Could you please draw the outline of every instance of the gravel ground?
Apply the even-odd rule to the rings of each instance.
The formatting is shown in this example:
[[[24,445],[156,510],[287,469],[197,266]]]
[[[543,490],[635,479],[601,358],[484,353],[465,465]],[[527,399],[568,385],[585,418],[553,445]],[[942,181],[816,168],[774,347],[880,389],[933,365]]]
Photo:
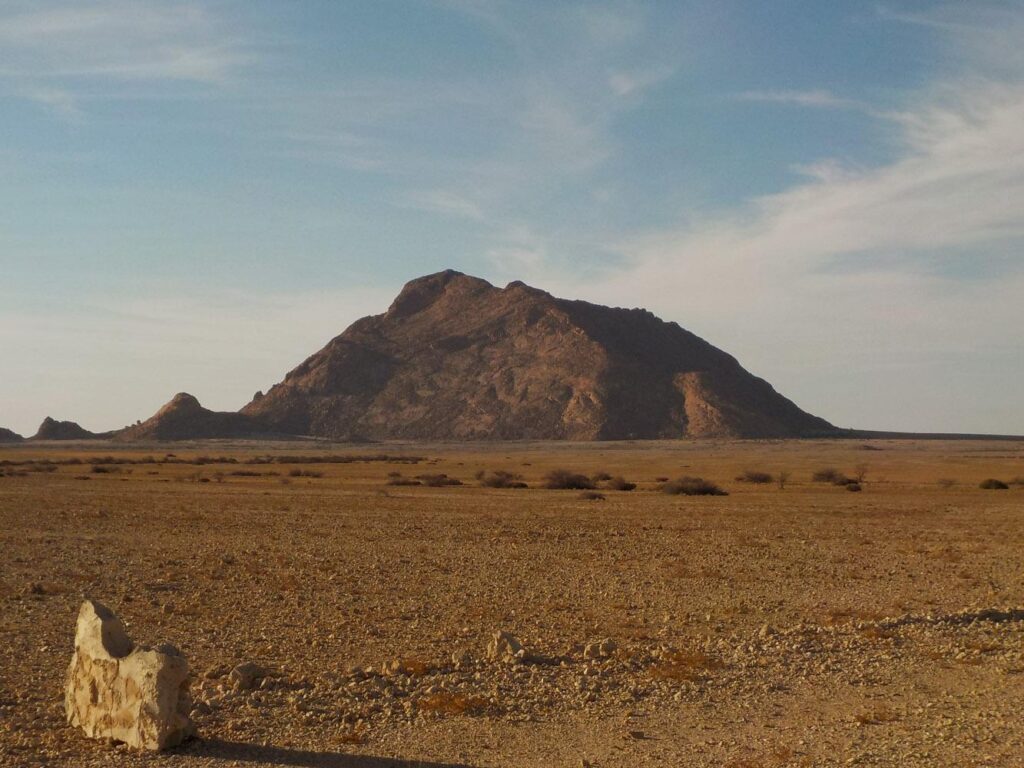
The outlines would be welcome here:
[[[91,446],[22,448],[0,451],[0,634],[7,649],[0,664],[0,765],[376,766],[905,766],[1024,765],[1024,489],[982,491],[980,479],[1024,475],[1024,447],[1016,443],[835,443],[655,443],[624,445],[387,446],[390,456],[421,456],[421,461],[312,462],[311,456],[369,454],[364,448],[306,449],[294,462],[280,459],[295,447],[215,445],[174,447],[173,462],[91,464],[109,453],[122,463],[167,453]],[[139,642],[172,641],[191,659],[198,740],[160,756],[84,739],[63,723],[62,690],[78,605],[85,594],[117,610]],[[553,467],[624,475],[640,487],[594,500],[537,487]],[[660,494],[656,478],[697,474],[718,481],[730,496],[689,498]],[[870,464],[861,494],[810,481],[812,472],[828,464],[845,470]],[[481,468],[514,470],[532,487],[521,490],[481,488],[472,478]],[[786,488],[739,483],[731,478],[748,468],[791,471]],[[396,471],[404,478],[445,472],[465,485],[439,488],[385,484]],[[513,653],[488,653],[499,631],[510,633]],[[194,462],[201,453],[238,462]],[[232,669],[250,663],[244,681]]]

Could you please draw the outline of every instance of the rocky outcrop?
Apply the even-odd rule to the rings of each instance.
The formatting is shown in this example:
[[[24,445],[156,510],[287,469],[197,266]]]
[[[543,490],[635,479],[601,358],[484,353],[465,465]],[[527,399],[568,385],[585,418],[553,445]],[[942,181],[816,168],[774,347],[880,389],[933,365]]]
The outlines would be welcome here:
[[[260,432],[257,426],[247,415],[231,412],[216,412],[204,408],[194,396],[186,393],[178,393],[153,416],[145,421],[127,428],[118,435],[119,440],[178,440],[216,438],[239,438],[253,436]]]
[[[24,439],[21,435],[9,429],[0,427],[0,444],[21,443]]]
[[[139,749],[160,750],[176,745],[195,734],[195,729],[189,718],[188,663],[178,650],[168,644],[153,648],[133,645],[122,622],[110,609],[95,601],[85,600],[80,609],[75,636],[75,649],[67,674],[65,694],[66,719],[72,726],[81,728],[88,737],[111,739]]]
[[[59,421],[47,416],[41,424],[37,432],[31,439],[36,440],[86,440],[100,438],[104,436],[88,431],[73,421]]]
[[[284,380],[241,410],[268,431],[342,439],[557,439],[580,440],[706,437],[805,437],[838,434],[824,419],[807,414],[761,379],[744,370],[734,358],[691,333],[644,310],[614,308],[561,299],[517,281],[499,289],[486,281],[449,270],[408,282],[386,313],[361,319],[288,374]]]

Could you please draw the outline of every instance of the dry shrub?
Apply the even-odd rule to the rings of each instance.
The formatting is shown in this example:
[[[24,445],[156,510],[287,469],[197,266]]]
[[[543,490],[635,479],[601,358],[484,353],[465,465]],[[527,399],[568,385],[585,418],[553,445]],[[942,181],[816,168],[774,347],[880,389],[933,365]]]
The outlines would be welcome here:
[[[407,478],[396,472],[393,472],[388,474],[386,485],[393,486],[418,486],[422,485],[420,480],[412,478]]]
[[[579,494],[579,498],[583,500],[600,501],[605,500],[605,496],[601,493],[597,491],[589,490],[590,491],[585,491]]]
[[[980,483],[979,487],[982,489],[991,490],[1005,490],[1009,489],[1009,485],[1003,481],[993,478],[988,478]]]
[[[718,659],[699,651],[673,651],[667,653],[657,662],[648,668],[648,673],[656,679],[680,682],[700,680],[710,672],[723,669],[725,665]]]
[[[729,494],[712,482],[696,477],[682,477],[677,480],[665,483],[662,487],[663,492],[670,495],[705,496],[725,496]]]
[[[514,489],[527,488],[527,484],[522,481],[522,476],[518,474],[503,470],[495,470],[490,472],[486,472],[482,471],[477,474],[477,478],[482,487],[495,488],[510,488]]]
[[[751,470],[747,470],[735,478],[738,482],[745,482],[753,484],[768,484],[773,482],[774,478],[770,473]]]
[[[857,482],[849,482],[845,484],[845,490],[852,492],[859,492],[862,490],[862,486]]]
[[[544,487],[551,490],[592,490],[596,487],[594,481],[582,474],[563,469],[556,469],[551,471],[545,476]]]
[[[471,696],[464,694],[441,691],[428,696],[419,701],[419,710],[427,712],[431,712],[448,716],[481,714],[486,710],[487,704],[486,700],[478,696]]]
[[[899,715],[893,710],[886,708],[878,708],[857,714],[855,718],[858,723],[862,725],[870,725],[890,723],[899,719]]]
[[[608,490],[628,492],[634,490],[636,487],[636,483],[626,481],[624,477],[620,476],[607,478],[604,488]]]
[[[462,482],[456,478],[449,477],[448,475],[442,473],[440,474],[427,474],[415,476],[426,486],[431,487],[461,486]]]
[[[604,471],[600,471],[595,473],[592,478],[595,483],[607,481],[613,479],[609,472]]]
[[[288,476],[294,478],[304,477],[313,478],[322,478],[323,474],[322,472],[310,470],[305,470],[298,468],[293,468],[288,472]]]

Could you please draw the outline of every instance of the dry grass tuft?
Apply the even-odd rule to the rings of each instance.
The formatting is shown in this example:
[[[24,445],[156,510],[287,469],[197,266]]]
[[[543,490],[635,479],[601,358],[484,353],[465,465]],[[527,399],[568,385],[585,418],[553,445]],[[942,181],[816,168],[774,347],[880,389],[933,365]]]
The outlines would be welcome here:
[[[488,704],[482,697],[442,691],[430,695],[419,701],[419,710],[448,716],[469,715],[476,715],[485,712]]]
[[[564,469],[554,469],[545,476],[544,487],[550,490],[592,490],[596,487],[595,482],[585,475]]]
[[[718,659],[699,651],[673,651],[664,654],[660,660],[648,668],[648,673],[656,679],[680,682],[694,682],[706,677],[709,672],[723,669],[725,665]]]
[[[696,477],[682,477],[677,480],[665,483],[662,487],[663,492],[670,495],[705,496],[727,496],[728,493],[712,482]]]

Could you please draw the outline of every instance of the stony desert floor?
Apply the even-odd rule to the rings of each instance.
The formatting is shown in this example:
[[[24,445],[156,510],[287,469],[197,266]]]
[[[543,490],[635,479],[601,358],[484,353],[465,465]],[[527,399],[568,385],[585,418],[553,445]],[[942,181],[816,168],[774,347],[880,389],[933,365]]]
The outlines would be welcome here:
[[[320,444],[26,445],[0,450],[0,762],[5,766],[562,766],[1024,766],[1024,484],[1024,442],[869,441],[332,446]],[[198,740],[159,756],[87,739],[65,725],[61,699],[77,610],[86,595],[118,611],[138,643],[172,642],[191,660]],[[553,468],[624,476],[639,487],[586,500],[579,491],[542,489],[541,478]],[[661,479],[684,475],[713,479],[729,496],[674,497],[658,491]],[[516,635],[526,652],[517,664],[487,659],[487,643],[499,629]],[[474,478],[480,469],[521,473],[527,489],[483,488]],[[865,475],[860,494],[810,477],[826,467]],[[791,473],[785,488],[734,480],[746,470]],[[462,486],[401,485],[402,480],[441,473],[462,480]],[[261,668],[252,685],[235,685],[228,671],[246,661]],[[989,476],[1012,483],[1007,491],[978,488]]]

